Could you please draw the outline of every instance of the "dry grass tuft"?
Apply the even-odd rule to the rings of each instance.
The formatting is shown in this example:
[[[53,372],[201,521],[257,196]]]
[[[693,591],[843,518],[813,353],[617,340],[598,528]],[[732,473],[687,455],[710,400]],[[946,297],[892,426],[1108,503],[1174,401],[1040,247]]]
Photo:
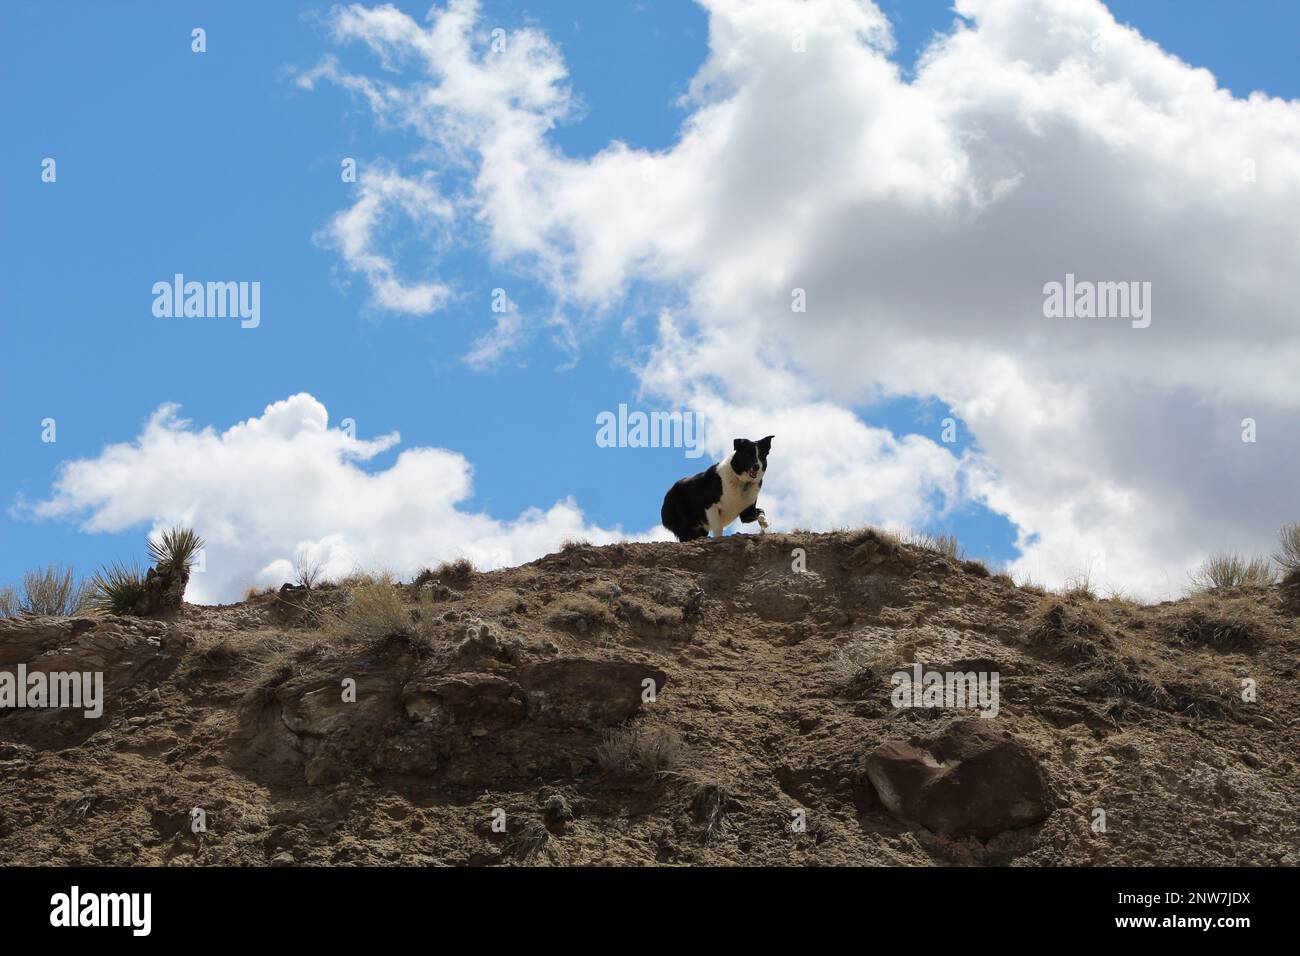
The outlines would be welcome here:
[[[965,556],[955,535],[935,534],[907,529],[900,529],[885,533],[899,544],[921,548],[947,557],[955,561],[964,561]]]
[[[1170,607],[1158,618],[1157,626],[1173,643],[1186,646],[1208,647],[1219,650],[1246,650],[1262,646],[1268,639],[1269,629],[1256,618],[1257,610],[1242,602],[1227,601],[1215,602],[1202,599]]]
[[[582,634],[586,634],[613,625],[616,619],[609,604],[585,593],[577,593],[563,596],[554,603],[547,617],[549,622],[556,626]]]
[[[888,656],[879,645],[863,640],[855,640],[836,649],[827,661],[830,672],[839,683],[846,684],[872,677],[886,665]]]
[[[690,806],[693,818],[702,829],[704,842],[711,843],[715,841],[724,833],[727,823],[728,804],[732,802],[731,794],[723,784],[713,781],[696,781]]]
[[[1043,596],[1047,596],[1047,589],[1042,585],[1033,579],[1032,575],[1025,573],[1015,584],[1016,588],[1038,595]]]
[[[534,820],[527,820],[521,825],[519,830],[509,834],[504,847],[505,853],[523,862],[530,862],[544,855],[549,858],[554,852],[554,838],[544,824]]]
[[[257,706],[267,706],[274,701],[281,687],[294,677],[295,669],[290,663],[286,662],[277,666],[265,677],[251,688],[246,699]]]
[[[1119,706],[1112,706],[1110,710],[1114,716],[1124,716],[1128,710],[1123,704],[1134,703],[1164,710],[1175,710],[1175,700],[1160,682],[1145,675],[1137,662],[1125,658],[1112,657],[1105,660],[1097,672],[1088,683],[1091,689],[1119,702]]]
[[[607,732],[602,742],[596,749],[596,761],[602,770],[617,776],[634,777],[655,777],[677,766],[681,761],[684,745],[676,731],[664,725],[656,724],[627,725]]]
[[[1093,609],[1062,597],[1047,596],[1041,601],[1034,615],[1036,621],[1025,636],[1031,645],[1054,652],[1069,660],[1077,662],[1094,659],[1098,656],[1100,646],[1111,644],[1112,630]]]
[[[1074,575],[1066,578],[1060,595],[1067,600],[1096,600],[1097,596],[1092,586],[1090,572]]]
[[[401,593],[391,579],[383,577],[370,579],[351,588],[351,599],[342,610],[329,621],[329,629],[339,636],[352,637],[367,641],[374,641],[393,636],[410,635],[414,633],[414,622],[402,599]]]

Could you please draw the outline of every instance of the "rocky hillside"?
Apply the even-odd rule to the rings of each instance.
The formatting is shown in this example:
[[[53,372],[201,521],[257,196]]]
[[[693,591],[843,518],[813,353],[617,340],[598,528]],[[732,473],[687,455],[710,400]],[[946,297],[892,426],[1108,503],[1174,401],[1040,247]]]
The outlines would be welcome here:
[[[852,533],[744,536],[679,544],[574,545],[527,566],[484,574],[449,567],[398,587],[364,582],[263,594],[231,607],[186,606],[173,620],[118,617],[0,619],[0,672],[103,671],[104,715],[43,708],[0,709],[0,864],[808,865],[1300,864],[1300,704],[1296,690],[1300,626],[1285,588],[1257,588],[1148,607],[1086,594],[1051,595],[869,530]],[[898,708],[891,674],[920,672],[998,676],[996,716],[931,701]],[[368,610],[385,592],[400,597],[400,622]]]

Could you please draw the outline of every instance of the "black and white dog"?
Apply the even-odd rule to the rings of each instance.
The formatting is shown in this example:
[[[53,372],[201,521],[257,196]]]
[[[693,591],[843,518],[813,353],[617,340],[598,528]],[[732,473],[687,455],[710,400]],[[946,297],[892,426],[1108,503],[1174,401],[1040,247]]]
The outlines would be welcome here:
[[[681,542],[708,536],[710,532],[721,538],[724,528],[738,517],[745,523],[758,522],[761,534],[767,529],[765,513],[757,507],[757,499],[766,470],[772,435],[757,441],[739,438],[734,440],[732,453],[721,462],[696,475],[677,481],[665,496],[661,511],[661,521]]]

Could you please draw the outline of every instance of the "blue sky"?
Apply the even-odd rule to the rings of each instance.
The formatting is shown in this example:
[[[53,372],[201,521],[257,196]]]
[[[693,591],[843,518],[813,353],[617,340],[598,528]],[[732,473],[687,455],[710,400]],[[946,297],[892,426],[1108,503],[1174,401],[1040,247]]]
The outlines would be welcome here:
[[[503,285],[525,315],[549,314],[550,292],[524,271],[495,262],[476,244],[435,252],[414,227],[399,248],[402,269],[436,274],[454,288],[454,301],[434,315],[398,315],[371,305],[367,285],[314,237],[351,201],[356,186],[339,181],[340,158],[405,157],[420,148],[407,132],[381,128],[360,103],[335,87],[300,90],[289,76],[334,52],[347,62],[367,58],[364,50],[337,50],[327,37],[325,4],[229,2],[207,4],[8,2],[0,10],[0,73],[6,92],[0,155],[0,305],[7,362],[0,384],[0,431],[5,463],[0,481],[0,582],[52,561],[82,570],[141,552],[147,521],[113,533],[86,533],[76,518],[34,520],[20,504],[47,498],[61,462],[96,457],[107,444],[132,441],[160,403],[175,402],[195,425],[224,429],[297,392],[309,392],[328,408],[331,420],[354,418],[361,438],[400,431],[401,447],[444,447],[465,456],[474,468],[474,494],[463,506],[504,520],[571,495],[592,523],[638,532],[654,525],[664,488],[697,466],[676,449],[612,452],[593,443],[595,414],[637,400],[637,368],[654,342],[656,312],[675,299],[670,289],[636,288],[601,322],[576,320],[577,339],[566,344],[552,328],[538,327],[522,350],[486,371],[468,367],[461,359],[492,326],[491,289]],[[565,155],[588,158],[618,139],[637,149],[664,150],[676,143],[686,110],[678,101],[707,55],[708,16],[693,3],[486,2],[486,22],[540,28],[557,43],[584,111],[549,135]],[[1257,88],[1287,99],[1299,96],[1294,43],[1300,8],[1280,0],[1233,3],[1113,0],[1112,11],[1170,52],[1210,71],[1238,96]],[[244,331],[235,323],[157,319],[150,313],[152,283],[178,272],[193,278],[260,280],[262,324]],[[969,552],[1001,563],[1016,556],[1011,522],[980,505],[966,504],[935,522],[931,531],[956,531]],[[897,37],[896,60],[908,71],[919,49],[954,20],[947,3],[882,0]],[[947,408],[936,399],[897,397],[853,410],[867,423],[934,438]],[[207,29],[207,53],[190,52],[190,30]],[[57,159],[57,183],[40,181],[42,158]],[[57,421],[57,442],[41,442],[42,420]],[[396,448],[365,463],[367,470],[391,466]],[[426,4],[396,4],[421,20]],[[778,435],[772,467],[783,466]]]

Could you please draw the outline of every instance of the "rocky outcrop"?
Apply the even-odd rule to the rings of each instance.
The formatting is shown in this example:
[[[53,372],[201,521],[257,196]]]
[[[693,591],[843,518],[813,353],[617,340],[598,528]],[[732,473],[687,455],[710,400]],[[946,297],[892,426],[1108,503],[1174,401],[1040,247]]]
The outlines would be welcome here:
[[[618,724],[632,717],[640,708],[644,700],[657,694],[668,680],[662,670],[635,662],[567,658],[528,665],[519,671],[519,681],[527,696],[529,717],[540,724],[593,730]]]
[[[68,618],[30,617],[0,618],[0,671],[13,675],[42,673],[101,675],[104,712],[110,717],[124,701],[140,695],[173,670],[192,638],[187,632],[172,625],[127,617],[108,616]],[[79,742],[107,725],[105,717],[85,718],[79,711],[59,708],[0,710],[0,734],[20,739],[48,739],[61,745]]]
[[[378,777],[394,774],[465,783],[527,776],[539,752],[582,761],[594,753],[600,731],[631,719],[668,681],[662,670],[632,661],[571,658],[507,665],[492,662],[498,672],[455,669],[476,663],[458,650],[449,662],[407,663],[412,672],[404,678],[396,672],[402,665],[376,673],[362,660],[335,666],[336,676],[290,682],[253,692],[243,703],[232,758],[234,765],[278,783],[333,783],[360,770]],[[348,674],[356,674],[353,688],[347,687]]]
[[[131,613],[145,617],[166,617],[178,615],[184,605],[184,594],[190,575],[188,568],[164,568],[160,566],[151,568],[147,572],[140,595]]]

